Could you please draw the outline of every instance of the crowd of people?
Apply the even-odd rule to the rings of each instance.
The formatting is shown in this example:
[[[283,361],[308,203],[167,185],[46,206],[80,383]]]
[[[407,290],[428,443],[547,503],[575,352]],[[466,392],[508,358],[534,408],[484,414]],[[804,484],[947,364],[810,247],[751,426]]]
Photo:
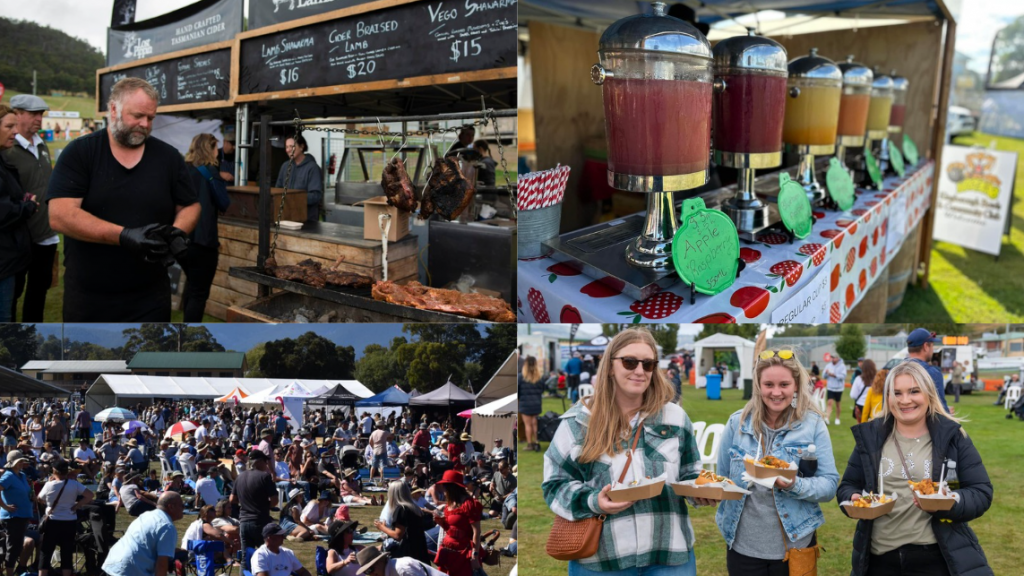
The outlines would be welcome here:
[[[674,400],[675,392],[665,370],[658,369],[658,346],[645,329],[627,329],[614,336],[593,376],[594,391],[565,412],[544,457],[543,496],[554,514],[572,523],[602,516],[597,552],[589,556],[576,555],[569,563],[569,574],[580,576],[613,573],[619,576],[653,573],[696,574],[694,548],[695,534],[687,513],[691,507],[716,506],[715,521],[725,543],[728,574],[746,576],[792,574],[799,556],[811,571],[820,546],[816,531],[826,522],[820,506],[834,500],[856,502],[883,484],[886,494],[897,496],[891,512],[874,520],[859,520],[853,533],[852,575],[992,575],[983,550],[968,523],[984,514],[992,504],[993,488],[980,455],[963,426],[965,420],[951,413],[945,403],[941,373],[929,363],[936,336],[920,328],[908,335],[908,358],[879,370],[867,359],[857,368],[854,399],[865,398],[853,432],[855,446],[841,477],[832,451],[831,413],[822,410],[812,396],[816,379],[790,349],[765,349],[754,358],[751,399],[727,419],[718,452],[715,472],[750,492],[737,501],[680,497],[667,487],[653,498],[622,502],[609,497],[615,481],[624,482],[624,471],[654,479],[664,474],[668,483],[697,479],[703,468],[690,415]],[[923,510],[908,481],[938,480],[942,468],[955,502],[949,511]],[[765,456],[800,466],[792,481],[781,475],[759,481],[746,475],[745,459]],[[535,358],[525,358],[520,381],[537,382]],[[846,378],[838,360],[819,373],[825,380]],[[830,398],[838,419],[841,394]],[[815,459],[804,456],[813,444]]]
[[[458,431],[451,422],[401,410],[382,415],[323,408],[306,410],[303,427],[295,429],[281,411],[201,402],[162,402],[135,406],[136,422],[106,422],[93,438],[93,415],[76,401],[3,401],[3,450],[0,454],[0,521],[12,545],[0,551],[6,575],[21,574],[38,562],[40,575],[52,570],[53,550],[60,548],[60,569],[69,576],[76,544],[83,531],[97,536],[93,572],[116,576],[183,572],[204,542],[217,543],[216,561],[248,565],[257,576],[300,574],[301,565],[285,541],[319,541],[327,544],[322,571],[331,576],[355,576],[387,566],[390,574],[470,576],[482,566],[516,554],[517,493],[515,452],[496,440],[491,451],[473,439],[469,425]],[[354,507],[380,506],[380,515],[369,526],[351,518]],[[497,518],[513,537],[499,543],[500,531],[482,532],[481,521]],[[119,512],[132,518],[122,537],[115,537],[114,524]],[[174,523],[191,513],[195,518],[180,535]]]

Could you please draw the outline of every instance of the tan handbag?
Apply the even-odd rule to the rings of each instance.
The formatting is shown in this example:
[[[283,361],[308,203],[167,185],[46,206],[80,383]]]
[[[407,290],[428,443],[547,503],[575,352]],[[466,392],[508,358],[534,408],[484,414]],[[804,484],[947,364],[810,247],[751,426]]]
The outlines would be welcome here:
[[[570,521],[556,515],[553,525],[546,544],[546,553],[554,559],[564,561],[577,560],[593,556],[597,552],[606,515],[575,521]],[[622,483],[631,464],[633,452],[636,448],[642,427],[642,420],[638,425],[631,447],[627,454],[627,459],[617,483]]]
[[[824,549],[817,544],[806,548],[792,548],[788,547],[786,534],[780,517],[779,523],[783,538],[783,542],[786,552],[783,561],[788,564],[790,576],[817,576],[816,562],[821,553]]]

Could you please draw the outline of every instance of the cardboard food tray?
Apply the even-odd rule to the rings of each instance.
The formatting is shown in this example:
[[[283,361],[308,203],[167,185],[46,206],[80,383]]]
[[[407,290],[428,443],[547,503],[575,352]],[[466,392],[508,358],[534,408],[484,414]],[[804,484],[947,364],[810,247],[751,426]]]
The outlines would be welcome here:
[[[852,502],[847,501],[840,504],[851,518],[869,520],[873,520],[890,513],[893,510],[897,496],[894,495],[893,499],[886,503],[868,508],[861,508],[853,506]]]
[[[794,463],[790,463],[790,468],[784,469],[770,468],[755,464],[754,460],[749,460],[745,458],[744,463],[746,471],[750,476],[760,479],[781,476],[792,482],[796,477],[798,472],[798,466]]]
[[[718,483],[698,486],[694,484],[694,480],[690,480],[670,485],[676,495],[697,498],[702,498],[712,500],[741,500],[748,491],[741,489],[734,485],[731,485],[733,489],[727,489],[722,483]]]
[[[629,502],[652,498],[661,494],[665,484],[665,480],[660,480],[652,483],[639,486],[615,489],[608,491],[609,498],[614,502]]]
[[[915,490],[915,494],[922,510],[929,512],[942,511],[947,511],[952,508],[956,501],[954,497],[939,494],[931,495],[923,495]]]

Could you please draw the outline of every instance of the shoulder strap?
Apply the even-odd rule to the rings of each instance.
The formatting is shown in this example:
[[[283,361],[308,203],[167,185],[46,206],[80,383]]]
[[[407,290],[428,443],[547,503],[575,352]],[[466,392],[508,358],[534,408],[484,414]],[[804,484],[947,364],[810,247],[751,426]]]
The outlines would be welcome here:
[[[58,504],[60,499],[63,492],[66,487],[69,480],[66,479],[54,502],[54,505],[49,507],[51,511]],[[46,514],[46,518],[50,516],[50,514]]]
[[[627,453],[627,458],[625,466],[623,468],[618,480],[618,484],[622,483],[625,477],[627,471],[631,466],[633,454],[637,445],[640,434],[643,428],[643,418],[638,423],[636,432],[633,439],[632,444]]]
[[[870,387],[870,386],[864,383],[863,377],[861,377],[862,381],[862,389],[856,400],[857,401],[859,401],[864,395]]]
[[[903,469],[907,476],[907,479],[910,480],[910,473],[906,463],[905,458],[899,443],[895,436],[896,434],[895,426],[891,437],[894,443],[901,461]]]

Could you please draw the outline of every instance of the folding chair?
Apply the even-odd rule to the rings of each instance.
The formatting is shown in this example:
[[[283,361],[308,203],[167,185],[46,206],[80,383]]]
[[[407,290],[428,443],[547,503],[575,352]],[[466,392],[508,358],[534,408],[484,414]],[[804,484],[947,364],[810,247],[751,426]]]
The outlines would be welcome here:
[[[251,560],[257,548],[251,548],[247,547],[245,550],[245,554],[242,558],[242,576],[254,576],[251,570]],[[250,562],[248,563],[244,561],[245,556],[249,558]]]
[[[692,422],[693,434],[695,442],[698,446],[701,446],[702,441],[705,429],[707,425],[706,421]]]
[[[718,423],[707,425],[700,446],[702,468],[708,468],[713,472],[717,472],[717,466],[718,454],[720,447],[722,434],[726,431],[724,424]],[[708,441],[710,437],[712,445],[708,451]]]
[[[328,554],[328,550],[318,545],[315,550],[315,564],[317,576],[328,576],[326,563]]]
[[[215,541],[190,540],[188,543],[188,551],[194,555],[194,565],[197,576],[215,576],[217,568],[226,568],[225,573],[230,574],[230,562],[219,564],[215,561],[216,553],[225,553],[225,546],[223,542]]]

